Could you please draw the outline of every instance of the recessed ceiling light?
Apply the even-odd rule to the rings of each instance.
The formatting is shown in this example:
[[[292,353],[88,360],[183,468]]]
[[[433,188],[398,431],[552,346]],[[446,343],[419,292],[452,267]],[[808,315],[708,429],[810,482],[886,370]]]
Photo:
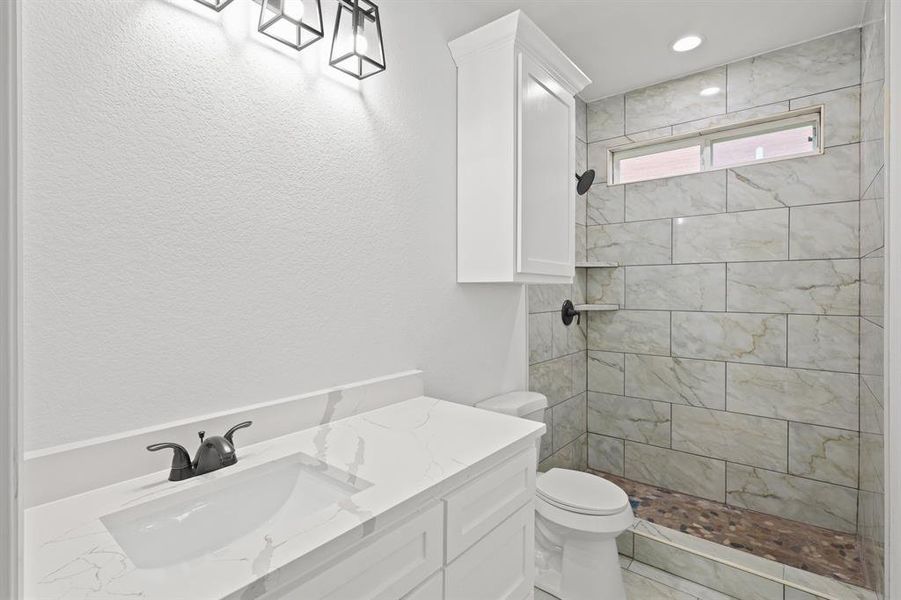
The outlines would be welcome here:
[[[687,35],[675,41],[672,45],[672,49],[677,52],[684,52],[692,50],[700,46],[703,40],[699,35]]]
[[[701,96],[710,96],[718,94],[722,90],[718,87],[710,87],[703,89],[700,93]]]

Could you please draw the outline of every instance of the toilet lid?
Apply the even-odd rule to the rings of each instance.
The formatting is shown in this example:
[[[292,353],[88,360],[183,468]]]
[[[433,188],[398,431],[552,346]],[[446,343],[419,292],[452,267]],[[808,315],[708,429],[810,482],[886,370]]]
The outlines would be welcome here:
[[[582,514],[597,515],[608,515],[620,513],[629,506],[628,496],[622,489],[613,483],[593,474],[566,469],[553,468],[538,478],[536,487],[538,495],[547,501],[563,509]]]

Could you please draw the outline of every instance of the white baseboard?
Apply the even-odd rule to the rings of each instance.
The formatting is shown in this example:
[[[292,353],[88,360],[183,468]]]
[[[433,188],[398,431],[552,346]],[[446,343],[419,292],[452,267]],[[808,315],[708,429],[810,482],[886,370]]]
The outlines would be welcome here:
[[[168,470],[171,459],[170,453],[150,453],[145,446],[159,442],[174,442],[184,445],[192,454],[198,443],[197,431],[204,430],[210,435],[220,435],[233,425],[246,420],[254,421],[253,426],[235,433],[235,445],[240,453],[240,447],[277,437],[423,395],[422,371],[413,370],[217,413],[26,453],[23,483],[24,504],[27,508],[155,472]]]

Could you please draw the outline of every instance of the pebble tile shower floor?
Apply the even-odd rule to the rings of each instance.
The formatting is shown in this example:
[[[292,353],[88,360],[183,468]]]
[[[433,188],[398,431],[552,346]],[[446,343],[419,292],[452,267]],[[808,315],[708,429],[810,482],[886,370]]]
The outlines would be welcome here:
[[[596,473],[624,488],[632,501],[636,516],[644,520],[781,563],[857,586],[871,588],[865,578],[859,547],[855,536],[773,516],[655,487],[601,472]]]

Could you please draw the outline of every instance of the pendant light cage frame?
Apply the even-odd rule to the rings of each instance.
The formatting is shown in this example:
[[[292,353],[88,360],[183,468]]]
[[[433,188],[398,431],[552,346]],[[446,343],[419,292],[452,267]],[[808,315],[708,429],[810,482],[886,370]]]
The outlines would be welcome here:
[[[234,0],[194,0],[201,4],[218,12],[222,11],[226,7]]]
[[[379,11],[377,5],[369,0],[339,0],[331,48],[329,65],[359,80],[365,79],[386,70],[386,63]],[[367,22],[374,23],[377,32],[380,61],[368,56],[366,52],[359,52],[357,34]],[[336,46],[342,21],[342,17],[351,19],[352,50],[339,56],[335,56]],[[364,73],[364,69],[366,65],[374,69],[370,72]],[[347,62],[354,64],[356,68],[347,68]]]
[[[318,29],[305,21],[302,15],[298,20],[285,13],[286,0],[259,0],[261,11],[258,28],[259,32],[298,51],[303,49],[324,37],[324,29],[321,4],[320,0],[302,0],[306,2],[315,3],[318,23]],[[296,41],[292,42],[277,36],[268,30],[280,22],[287,22],[296,28]],[[303,41],[303,32],[310,34],[313,38]],[[275,15],[266,20],[267,11]],[[269,7],[277,3],[278,10]]]

